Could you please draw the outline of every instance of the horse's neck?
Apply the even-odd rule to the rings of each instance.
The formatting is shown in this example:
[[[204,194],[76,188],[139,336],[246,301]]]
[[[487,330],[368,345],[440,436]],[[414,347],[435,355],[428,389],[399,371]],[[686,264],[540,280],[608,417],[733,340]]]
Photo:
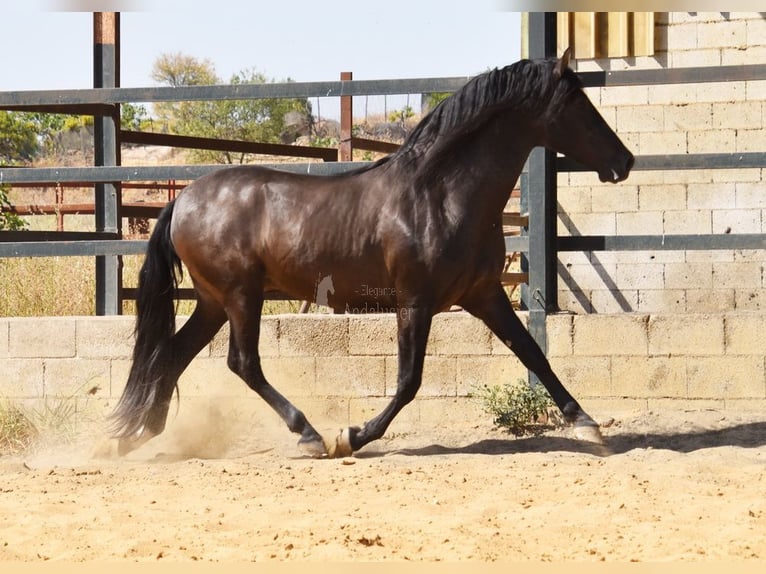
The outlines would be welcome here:
[[[446,201],[477,217],[483,216],[490,217],[498,216],[505,207],[531,150],[536,144],[531,138],[531,130],[526,127],[524,119],[508,116],[489,121],[468,139],[452,142],[453,149],[447,152],[453,161],[442,162],[439,179],[445,183]]]

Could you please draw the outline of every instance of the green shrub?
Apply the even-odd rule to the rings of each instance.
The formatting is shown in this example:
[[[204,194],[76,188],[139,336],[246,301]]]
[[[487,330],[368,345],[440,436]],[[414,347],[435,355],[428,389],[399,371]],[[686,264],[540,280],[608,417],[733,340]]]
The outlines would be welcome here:
[[[496,385],[492,386],[484,385],[477,390],[475,395],[480,401],[485,412],[493,417],[493,422],[499,427],[516,436],[533,435],[539,435],[555,426],[550,423],[548,410],[555,406],[546,389],[541,385],[531,386],[521,379],[517,384]]]

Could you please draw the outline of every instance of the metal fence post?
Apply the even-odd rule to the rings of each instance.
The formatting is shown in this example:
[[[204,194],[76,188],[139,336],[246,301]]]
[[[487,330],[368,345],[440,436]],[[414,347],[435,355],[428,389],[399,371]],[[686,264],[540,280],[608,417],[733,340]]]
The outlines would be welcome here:
[[[529,310],[529,332],[547,354],[546,315],[558,309],[557,292],[557,261],[556,240],[557,210],[555,153],[539,147],[533,150],[528,159],[526,185],[521,186],[524,205],[529,214],[529,247],[528,258],[522,262],[529,274],[529,284],[522,290],[522,306]],[[556,44],[556,14],[547,12],[531,12],[528,19],[528,51],[530,59],[546,58],[555,56]],[[537,384],[537,378],[530,371],[529,384]]]
[[[340,139],[338,151],[338,160],[342,162],[348,162],[353,161],[353,146],[352,142],[353,130],[353,96],[340,96],[340,102],[341,106],[340,113]],[[353,79],[352,72],[341,72],[340,77],[341,82],[350,81]]]
[[[118,57],[119,35],[119,13],[97,12],[94,16],[94,88],[108,88],[119,87],[119,68]],[[95,311],[97,315],[113,315],[121,313],[121,282],[122,261],[120,256],[96,256],[96,307]],[[94,116],[94,162],[96,166],[119,166],[119,151],[118,134],[120,118],[119,104],[113,104],[113,113],[109,116]],[[113,233],[121,239],[121,221],[119,209],[121,203],[119,183],[96,183],[95,188],[95,231]]]

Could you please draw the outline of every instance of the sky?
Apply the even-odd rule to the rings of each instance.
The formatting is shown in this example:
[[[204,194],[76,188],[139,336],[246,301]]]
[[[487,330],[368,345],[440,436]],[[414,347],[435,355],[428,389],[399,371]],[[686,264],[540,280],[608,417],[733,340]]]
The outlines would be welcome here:
[[[352,71],[355,79],[470,76],[520,59],[520,13],[498,9],[497,0],[393,0],[364,2],[357,0],[272,1],[240,0],[117,0],[118,7],[135,9],[121,12],[121,83],[123,87],[142,87],[156,85],[150,77],[152,66],[159,54],[177,52],[212,61],[219,76],[227,81],[236,73],[246,69],[255,69],[276,80],[315,81],[337,80],[341,71]],[[86,0],[48,0],[44,2],[12,2],[2,8],[0,91],[92,88],[93,14],[70,10],[87,9],[98,2]],[[390,95],[385,107],[392,110],[406,102]],[[333,102],[321,102],[326,114],[333,115]],[[45,10],[41,6],[65,11]]]

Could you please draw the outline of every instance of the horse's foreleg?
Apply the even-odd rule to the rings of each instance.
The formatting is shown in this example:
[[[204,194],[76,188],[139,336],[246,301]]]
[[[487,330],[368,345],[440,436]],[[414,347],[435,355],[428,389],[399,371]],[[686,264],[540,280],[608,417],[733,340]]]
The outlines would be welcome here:
[[[381,438],[392,421],[402,408],[414,399],[421,383],[426,345],[430,329],[432,316],[430,309],[411,307],[400,307],[397,312],[398,336],[398,376],[396,392],[391,402],[375,417],[366,423],[362,428],[352,427],[343,432],[336,441],[334,446],[336,451],[330,455],[347,456],[370,442]]]
[[[583,440],[603,444],[598,424],[588,415],[566,389],[553,371],[544,353],[513,310],[509,299],[499,284],[489,292],[483,292],[462,303],[465,309],[485,323],[496,336],[515,353],[524,366],[537,375],[562,413],[566,421],[574,425],[576,436]]]
[[[261,311],[263,303],[262,294],[248,298],[243,298],[227,307],[231,329],[228,362],[229,368],[246,382],[282,419],[291,431],[300,435],[299,446],[306,453],[316,457],[326,456],[327,451],[321,436],[307,420],[304,414],[267,382],[262,370],[258,349]]]

